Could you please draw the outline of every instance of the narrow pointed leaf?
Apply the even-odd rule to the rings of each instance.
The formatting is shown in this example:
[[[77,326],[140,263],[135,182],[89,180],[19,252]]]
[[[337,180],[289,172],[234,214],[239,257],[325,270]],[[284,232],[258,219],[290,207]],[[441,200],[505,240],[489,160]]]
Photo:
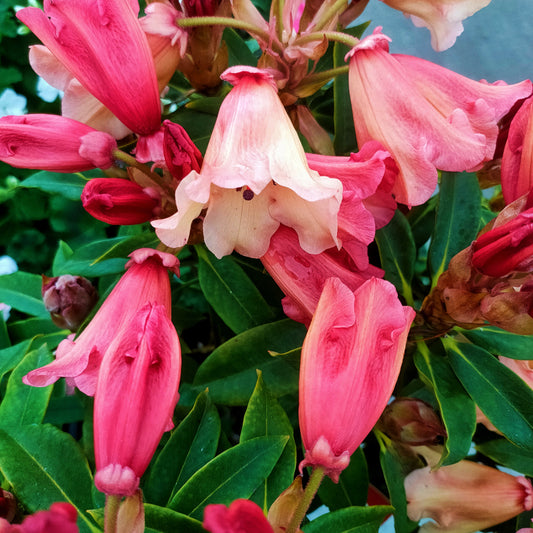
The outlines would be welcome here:
[[[192,476],[182,487],[171,501],[169,507],[174,510],[200,520],[202,519],[205,506],[212,503],[221,503],[228,505],[235,499],[243,498],[248,499],[262,482],[268,477],[282,453],[288,439],[288,437],[261,437],[250,440],[230,448],[215,458]]]
[[[0,351],[0,381],[5,374],[17,366],[28,352],[32,343],[32,339],[28,339],[12,346],[4,349]]]
[[[190,517],[167,508],[149,504],[144,504],[145,514],[145,523],[147,530],[151,530],[163,533],[206,533],[201,522]]]
[[[307,525],[303,529],[304,533],[377,533],[379,526],[386,516],[392,513],[393,508],[389,506],[373,506],[371,507],[351,507],[339,510],[320,516]]]
[[[519,335],[491,326],[488,326],[471,330],[461,330],[462,334],[475,344],[495,355],[500,355],[511,359],[528,360],[533,359],[533,335]]]
[[[71,200],[79,200],[84,187],[88,180],[82,174],[78,173],[73,174],[57,173],[46,171],[41,171],[25,179],[19,186],[29,188],[36,188],[46,192],[57,194],[61,195]]]
[[[533,450],[527,450],[514,445],[506,439],[499,439],[476,445],[476,450],[501,465],[514,470],[530,477],[533,477]]]
[[[42,278],[38,275],[20,271],[11,274],[0,276],[0,301],[11,306],[13,308],[24,313],[35,316],[49,316],[45,308],[42,300],[41,293]]]

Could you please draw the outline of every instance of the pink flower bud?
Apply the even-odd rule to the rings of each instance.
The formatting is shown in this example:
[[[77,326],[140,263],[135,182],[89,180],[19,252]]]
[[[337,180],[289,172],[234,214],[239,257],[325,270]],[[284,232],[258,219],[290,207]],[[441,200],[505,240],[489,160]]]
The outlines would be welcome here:
[[[211,533],[275,533],[259,506],[251,501],[243,499],[238,499],[231,503],[229,508],[222,504],[214,504],[208,505],[205,509],[203,527]]]
[[[80,276],[63,275],[58,277],[50,278],[43,276],[42,294],[45,307],[50,313],[53,321],[60,328],[76,331],[88,315],[98,300],[98,294],[95,288],[87,279]]]
[[[160,204],[159,194],[154,189],[144,189],[135,183],[128,180],[116,178],[97,178],[89,181],[85,186],[81,196],[83,207],[95,218],[112,225],[131,225],[146,222],[154,218],[154,212]]]
[[[163,123],[164,137],[164,152],[166,165],[173,176],[180,181],[192,171],[200,172],[203,159],[201,153],[189,136],[183,127],[166,119]]]

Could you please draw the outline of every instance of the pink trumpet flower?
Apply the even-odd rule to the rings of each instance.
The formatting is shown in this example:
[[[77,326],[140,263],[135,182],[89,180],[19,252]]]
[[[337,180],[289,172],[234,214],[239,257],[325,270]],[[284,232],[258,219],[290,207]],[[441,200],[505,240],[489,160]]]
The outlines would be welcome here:
[[[129,323],[124,323],[115,338],[106,351],[101,364],[95,396],[94,413],[94,434],[96,467],[95,486],[104,493],[131,496],[138,488],[140,479],[147,467],[164,432],[172,428],[172,415],[177,402],[181,365],[181,355],[179,339],[165,306],[150,302],[137,311]]]
[[[126,265],[127,271],[114,288],[88,325],[76,339],[67,338],[61,342],[56,351],[56,358],[52,363],[32,371],[22,379],[25,384],[35,386],[45,386],[55,382],[61,377],[69,378],[84,393],[91,396],[95,394],[100,366],[105,353],[121,329],[130,322],[139,310],[149,303],[162,305],[170,319],[171,308],[170,284],[167,269],[178,274],[179,261],[174,255],[147,248],[136,250],[130,254],[131,259]]]
[[[222,103],[200,172],[192,171],[181,181],[176,190],[177,213],[168,218],[152,222],[158,236],[168,247],[183,247],[188,239],[192,221],[206,208],[203,230],[206,246],[219,258],[235,250],[243,255],[259,258],[267,251],[270,239],[281,223],[294,228],[298,234],[301,247],[309,253],[316,254],[337,244],[337,218],[342,192],[342,185],[338,180],[324,176],[310,169],[297,134],[278,96],[273,77],[269,71],[250,67],[231,67],[221,77],[235,86]]]
[[[94,2],[90,0],[44,0],[44,11],[33,6],[18,10],[17,16],[34,33],[80,84],[110,110],[127,128],[141,135],[149,135],[158,130],[160,125],[161,109],[157,79],[152,53],[137,17],[139,8],[137,0],[110,0]]]
[[[391,7],[401,11],[410,18],[415,26],[428,28],[431,33],[431,45],[437,51],[443,51],[451,47],[464,29],[462,21],[488,5],[491,0],[380,0]]]
[[[263,513],[262,509],[255,503],[251,501],[243,499],[239,499],[232,502],[229,508],[222,504],[213,504],[206,506],[204,513],[203,527],[211,533],[274,533],[274,530]]]
[[[354,292],[336,278],[329,278],[325,285],[302,348],[300,375],[299,415],[300,429],[305,449],[305,458],[300,464],[300,471],[306,466],[322,467],[331,479],[337,483],[340,473],[348,466],[351,456],[374,426],[386,405],[394,388],[402,363],[409,327],[416,314],[412,308],[401,305],[393,285],[386,281],[375,278],[370,279]]]
[[[433,520],[422,525],[419,531],[423,533],[471,533],[488,528],[510,519],[524,511],[533,509],[533,490],[530,481],[523,477],[518,477],[502,472],[495,468],[470,461],[464,460],[455,464],[432,470],[430,466],[415,470],[405,478],[405,486],[408,505],[407,512],[410,519],[417,521],[423,518],[432,518]]]
[[[349,86],[357,140],[362,144],[372,139],[379,141],[395,159],[400,172],[392,191],[397,201],[411,206],[424,203],[434,191],[437,184],[437,169],[452,171],[477,170],[485,162],[493,159],[498,133],[498,121],[507,114],[516,101],[531,95],[532,86],[529,80],[516,84],[476,82],[430,62],[412,56],[389,54],[388,38],[378,26],[371,36],[365,38],[349,52]]]
[[[74,120],[59,116],[40,114],[31,114],[20,116],[7,116],[0,118],[0,160],[14,167],[38,169],[60,172],[78,172],[95,168],[107,169],[114,164],[113,152],[117,149],[116,141],[109,134],[95,130],[88,126]]]

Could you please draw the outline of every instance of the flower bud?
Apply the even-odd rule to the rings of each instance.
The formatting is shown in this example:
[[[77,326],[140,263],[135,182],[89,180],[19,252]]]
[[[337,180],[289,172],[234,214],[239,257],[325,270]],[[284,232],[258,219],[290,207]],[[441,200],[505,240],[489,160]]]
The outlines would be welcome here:
[[[189,136],[183,127],[166,119],[163,123],[164,137],[164,147],[165,161],[170,172],[176,179],[180,180],[193,171],[200,172],[203,159],[201,153]]]
[[[11,522],[16,515],[17,507],[17,503],[14,496],[11,493],[0,488],[0,518],[3,518],[9,522]]]
[[[444,437],[446,433],[445,429],[434,410],[424,401],[414,398],[404,398],[393,401],[385,410],[381,418],[380,424],[380,428],[391,438],[402,443],[416,446],[430,444],[434,444],[439,437]]]
[[[160,203],[159,193],[149,188],[143,188],[128,180],[117,178],[99,178],[90,180],[85,186],[81,196],[82,203],[85,210],[95,218],[109,224],[118,225],[130,225],[144,223],[155,217],[154,211],[159,207]]]
[[[57,277],[49,278],[43,275],[42,296],[46,310],[50,312],[53,322],[60,328],[76,331],[88,315],[98,300],[98,294],[95,288],[87,279],[80,276],[64,275]]]

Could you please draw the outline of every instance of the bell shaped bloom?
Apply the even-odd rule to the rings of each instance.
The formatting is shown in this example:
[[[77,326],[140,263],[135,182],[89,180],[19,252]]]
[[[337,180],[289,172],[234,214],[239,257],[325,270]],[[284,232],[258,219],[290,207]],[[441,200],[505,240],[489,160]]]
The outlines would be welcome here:
[[[170,284],[167,270],[178,274],[179,261],[174,255],[147,248],[136,250],[130,254],[130,260],[126,265],[127,271],[113,289],[88,325],[74,340],[67,338],[60,343],[56,352],[56,359],[47,365],[32,371],[22,379],[25,384],[35,386],[47,386],[61,377],[69,378],[81,391],[90,396],[95,394],[99,369],[106,351],[121,329],[130,323],[137,311],[149,303],[163,305],[169,318],[171,314],[171,303]]]
[[[11,524],[6,520],[0,517],[0,533],[78,533],[79,529],[76,523],[78,515],[76,508],[72,505],[65,502],[56,502],[51,505],[49,510],[44,511],[39,511],[26,517],[21,524]]]
[[[181,365],[181,354],[178,336],[169,316],[169,310],[165,305],[149,302],[137,310],[127,323],[123,323],[115,337],[104,354],[99,371],[94,404],[94,441],[96,466],[95,485],[102,493],[131,496],[138,488],[140,479],[149,464],[164,431],[172,428],[172,415],[177,402]]]
[[[532,88],[529,80],[513,85],[507,85],[502,82],[492,84],[474,81],[425,60],[405,55],[389,54],[388,47],[389,38],[378,27],[371,36],[365,38],[346,55],[350,58],[349,71],[349,87],[357,140],[361,145],[372,139],[379,141],[395,159],[400,172],[392,191],[397,201],[411,206],[424,203],[434,191],[437,184],[437,169],[448,171],[476,170],[493,157],[498,135],[498,121],[507,114],[516,101],[530,95]]]
[[[334,247],[318,254],[309,254],[300,247],[296,233],[291,229],[281,225],[272,237],[267,252],[260,258],[265,268],[286,296],[282,301],[283,308],[286,315],[294,320],[309,325],[314,314],[321,294],[327,279],[331,277],[337,277],[353,292],[371,277],[382,277],[384,273],[378,268],[368,264],[366,269],[358,269],[349,255],[343,250],[337,251]]]
[[[529,98],[523,103],[510,124],[507,141],[504,148],[501,166],[501,184],[505,203],[509,204],[533,189],[533,98]]]
[[[203,226],[204,239],[208,248],[219,258],[234,251],[256,259],[266,253],[271,237],[281,224],[294,228],[305,251],[315,254],[337,244],[337,218],[342,192],[342,185],[338,180],[323,176],[309,168],[302,145],[278,96],[272,76],[268,71],[250,67],[233,67],[225,71],[223,78],[235,86],[222,103],[200,172],[193,171],[181,181],[176,190],[177,213],[168,218],[152,222],[161,241],[168,246],[176,248],[186,245],[192,221],[206,210]]]
[[[81,197],[82,204],[85,210],[95,218],[109,224],[120,225],[128,225],[144,223],[154,218],[161,203],[159,193],[153,189],[144,188],[129,180],[117,178],[96,178],[88,181],[83,190]]]
[[[404,480],[407,500],[407,512],[410,519],[416,521],[426,517],[435,520],[424,523],[419,530],[422,533],[471,533],[496,525],[533,508],[533,491],[530,481],[523,477],[517,477],[494,468],[467,460],[463,460],[455,464],[432,470],[430,466],[412,471]]]
[[[44,0],[44,10],[29,6],[18,11],[17,16],[43,43],[48,49],[82,86],[105,106],[129,129],[140,135],[149,135],[158,130],[160,125],[161,109],[157,79],[152,54],[145,35],[137,17],[139,8],[137,0],[111,0],[95,3],[91,0],[81,0],[74,2],[67,0]]]
[[[232,502],[229,508],[222,504],[211,504],[205,507],[204,515],[203,528],[212,533],[274,533],[274,530],[263,513],[262,509],[255,503],[249,500],[239,499]]]
[[[489,224],[489,229],[483,232],[472,244],[472,265],[482,274],[493,277],[502,277],[517,272],[533,272],[533,190],[525,197],[502,210],[496,219]],[[523,206],[521,211],[517,213],[518,206]]]
[[[488,5],[492,0],[380,0],[389,6],[402,12],[409,17],[415,26],[428,28],[431,33],[431,45],[437,51],[443,51],[453,46],[458,36],[462,34],[464,29],[462,21]]]
[[[0,119],[0,160],[14,167],[47,170],[57,172],[78,172],[95,168],[106,169],[114,165],[113,153],[117,148],[116,142],[109,134],[98,131],[82,123],[60,116],[41,114],[30,114],[21,116],[5,116]]]
[[[386,281],[375,278],[370,279],[354,292],[336,278],[330,278],[326,282],[302,348],[299,389],[299,412],[300,430],[305,450],[305,458],[300,464],[300,471],[305,466],[322,467],[330,478],[337,483],[340,472],[348,466],[351,456],[374,426],[386,405],[394,388],[402,363],[408,332],[415,313],[412,308],[402,306],[393,285]]]

